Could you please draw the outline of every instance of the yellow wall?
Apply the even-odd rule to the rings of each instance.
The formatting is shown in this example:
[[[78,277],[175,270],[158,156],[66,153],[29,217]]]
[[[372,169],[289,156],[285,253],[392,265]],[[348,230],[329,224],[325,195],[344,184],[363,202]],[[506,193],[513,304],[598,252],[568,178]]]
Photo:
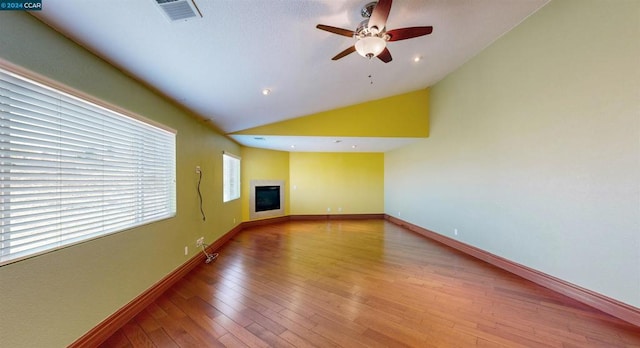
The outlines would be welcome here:
[[[285,180],[285,215],[301,215],[382,213],[384,209],[384,153],[327,153],[285,152],[242,147],[242,221],[249,221],[249,189],[251,180]]]
[[[315,114],[245,130],[232,134],[281,135],[312,136],[342,136],[365,137],[427,137],[429,133],[429,89],[422,89],[417,91]]]
[[[202,235],[209,244],[234,227],[233,217],[239,222],[241,217],[240,200],[222,204],[222,182],[221,157],[213,155],[226,151],[240,153],[239,146],[196,120],[187,113],[75,44],[24,12],[0,12],[0,59],[13,63],[177,130],[177,213],[176,217],[121,232],[0,267],[0,347],[63,347],[72,342],[199,252],[194,243]],[[201,187],[207,221],[202,221],[198,205],[196,166],[201,166],[204,174]],[[189,255],[184,255],[184,246],[189,246]]]
[[[322,214],[345,214],[382,213],[384,209],[384,153],[297,153],[290,153],[290,191],[291,215]]]
[[[241,193],[242,215],[243,222],[250,220],[249,204],[250,192],[249,192],[251,180],[284,180],[285,215],[288,215],[290,211],[289,190],[289,153],[287,152],[269,150],[246,147],[242,147],[241,173],[242,191]]]

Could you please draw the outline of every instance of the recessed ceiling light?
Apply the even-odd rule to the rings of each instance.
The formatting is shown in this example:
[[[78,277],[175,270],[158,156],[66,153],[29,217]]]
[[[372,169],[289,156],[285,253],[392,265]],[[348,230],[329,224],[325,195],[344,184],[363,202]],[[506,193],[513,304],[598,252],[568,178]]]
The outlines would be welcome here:
[[[293,149],[295,148],[295,145],[293,145],[289,146]]]
[[[422,57],[421,56],[417,56],[413,58],[414,62],[418,62],[422,60]]]
[[[352,149],[356,149],[357,147],[357,145],[352,145]]]
[[[271,92],[271,90],[266,88],[262,90],[262,94],[265,95],[265,96],[270,94]]]

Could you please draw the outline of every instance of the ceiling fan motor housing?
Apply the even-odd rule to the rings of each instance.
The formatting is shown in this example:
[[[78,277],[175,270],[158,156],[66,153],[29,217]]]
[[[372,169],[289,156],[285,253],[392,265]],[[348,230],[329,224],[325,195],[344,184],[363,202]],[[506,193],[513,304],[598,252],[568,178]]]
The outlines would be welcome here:
[[[373,36],[383,38],[386,42],[390,38],[383,29],[371,30],[368,25],[369,19],[364,19],[359,25],[356,30],[354,37],[360,39]]]
[[[374,9],[377,3],[378,2],[371,2],[367,4],[361,9],[361,16],[364,18],[370,18],[372,13],[373,13],[373,9]]]

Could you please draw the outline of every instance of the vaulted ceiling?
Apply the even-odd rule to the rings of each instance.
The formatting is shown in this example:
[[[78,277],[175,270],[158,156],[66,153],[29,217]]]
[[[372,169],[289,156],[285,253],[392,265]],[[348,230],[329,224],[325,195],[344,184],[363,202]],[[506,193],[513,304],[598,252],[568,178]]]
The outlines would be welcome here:
[[[318,30],[317,23],[355,31],[362,19],[361,10],[370,0],[186,0],[197,13],[193,18],[171,21],[156,0],[65,1],[43,0],[43,11],[31,13],[55,29],[142,82],[212,123],[225,133],[244,133],[234,139],[246,145],[302,152],[290,147],[292,139],[309,151],[331,151],[339,135],[249,134],[245,130],[262,126],[420,90],[430,87],[463,64],[545,4],[549,0],[394,0],[387,22],[388,29],[418,26],[433,26],[433,34],[387,44],[394,60],[386,64],[375,58],[370,60],[354,53],[336,61],[330,59],[355,43],[355,39]],[[403,136],[360,135],[357,151],[384,151],[407,142]],[[355,151],[349,146],[344,151]]]

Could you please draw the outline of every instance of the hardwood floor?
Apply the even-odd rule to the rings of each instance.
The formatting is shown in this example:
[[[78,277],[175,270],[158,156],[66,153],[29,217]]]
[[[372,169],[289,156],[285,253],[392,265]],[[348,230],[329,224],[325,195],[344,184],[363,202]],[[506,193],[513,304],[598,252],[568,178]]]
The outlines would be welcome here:
[[[200,265],[104,343],[104,347],[440,347],[640,347],[640,329],[589,307],[383,220],[332,221],[294,221],[244,230],[221,249],[219,258],[213,263]]]

